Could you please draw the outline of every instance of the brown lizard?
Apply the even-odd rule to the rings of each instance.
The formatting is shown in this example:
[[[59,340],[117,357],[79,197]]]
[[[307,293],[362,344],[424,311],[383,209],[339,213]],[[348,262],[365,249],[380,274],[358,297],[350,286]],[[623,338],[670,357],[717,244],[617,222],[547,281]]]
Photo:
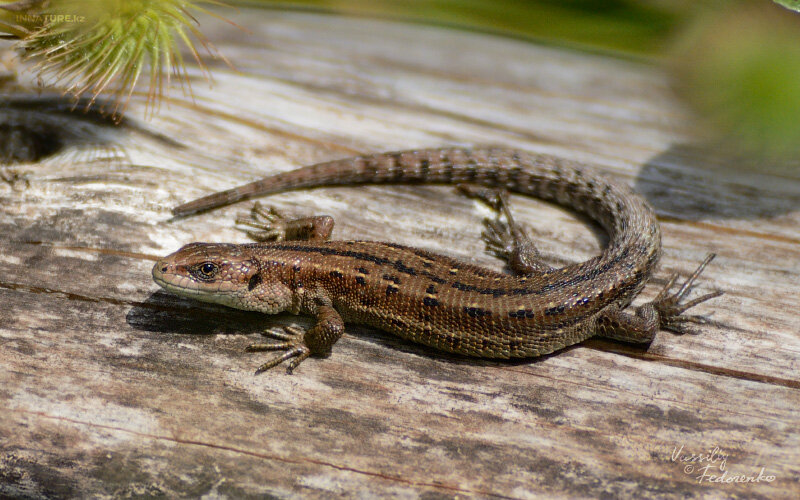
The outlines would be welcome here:
[[[652,207],[629,187],[613,181],[584,164],[543,155],[505,149],[460,149],[452,148],[376,154],[317,164],[277,175],[181,205],[172,211],[179,217],[264,194],[318,186],[394,183],[460,184],[480,185],[497,190],[497,208],[505,214],[507,223],[493,222],[484,236],[490,249],[507,260],[512,276],[411,247],[371,241],[328,241],[334,223],[330,217],[310,217],[289,221],[256,205],[249,225],[262,231],[252,235],[264,241],[251,244],[191,243],[155,263],[153,278],[164,289],[179,295],[242,309],[272,314],[284,311],[315,316],[315,325],[306,331],[291,327],[265,333],[278,341],[250,346],[249,351],[275,350],[284,351],[258,368],[257,374],[288,360],[289,373],[310,355],[326,355],[343,333],[345,322],[365,324],[441,350],[484,358],[515,358],[540,356],[596,336],[641,343],[651,342],[659,328],[685,333],[685,323],[705,323],[703,316],[681,315],[687,309],[721,294],[719,290],[682,303],[694,281],[714,255],[710,254],[675,294],[669,294],[677,276],[672,277],[656,299],[628,313],[624,311],[653,273],[661,252],[660,230]],[[503,194],[506,190],[557,202],[589,215],[601,224],[611,237],[607,248],[600,255],[582,263],[554,269],[542,262],[535,248],[511,216]],[[473,192],[482,198],[491,198],[487,192]]]

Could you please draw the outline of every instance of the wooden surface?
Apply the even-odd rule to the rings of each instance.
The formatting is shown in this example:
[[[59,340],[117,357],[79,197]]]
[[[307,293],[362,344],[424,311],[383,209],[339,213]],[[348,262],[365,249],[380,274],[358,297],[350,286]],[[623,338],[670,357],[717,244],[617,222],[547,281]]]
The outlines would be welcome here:
[[[192,69],[195,104],[175,91],[154,120],[145,122],[140,98],[122,127],[12,102],[1,112],[5,120],[48,122],[66,138],[54,157],[15,167],[30,181],[28,189],[0,187],[0,494],[30,498],[92,496],[327,497],[508,497],[796,498],[800,492],[800,285],[800,181],[797,176],[742,170],[737,162],[694,147],[689,119],[669,93],[667,79],[655,67],[478,34],[368,20],[246,9],[230,16],[250,33],[206,20],[203,27],[239,72],[215,64],[213,89]],[[661,268],[641,299],[652,298],[671,272],[687,275],[710,250],[719,255],[703,276],[698,293],[722,288],[727,294],[696,309],[715,320],[698,335],[677,336],[661,331],[648,349],[594,339],[546,358],[513,363],[484,362],[440,354],[363,327],[350,326],[328,359],[309,359],[290,377],[280,370],[253,376],[264,355],[243,352],[268,324],[309,324],[306,318],[249,314],[179,299],[158,291],[149,274],[154,259],[192,241],[246,241],[230,222],[249,203],[171,223],[168,208],[197,196],[311,162],[373,151],[454,145],[499,144],[596,163],[612,175],[631,183],[653,203],[663,224],[664,252]],[[483,254],[479,236],[485,209],[443,187],[330,188],[272,196],[267,202],[292,213],[327,213],[337,218],[336,238],[384,239],[414,245],[498,268],[500,263]],[[598,253],[606,239],[600,230],[566,210],[515,196],[514,211],[531,228],[544,255],[553,264],[580,261]],[[725,478],[763,475],[759,483],[709,483],[725,469]],[[712,459],[690,464],[680,460],[718,448]]]

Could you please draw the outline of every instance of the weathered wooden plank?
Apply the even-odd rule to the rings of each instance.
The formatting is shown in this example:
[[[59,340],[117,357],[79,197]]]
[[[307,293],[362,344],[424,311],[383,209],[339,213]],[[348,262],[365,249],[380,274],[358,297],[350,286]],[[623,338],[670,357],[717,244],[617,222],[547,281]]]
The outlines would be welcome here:
[[[634,63],[469,33],[383,22],[270,11],[243,11],[234,17],[250,34],[220,24],[212,38],[241,73],[217,66],[212,90],[195,80],[195,100],[173,96],[155,120],[142,122],[143,104],[134,103],[129,124],[117,129],[59,115],[59,127],[78,127],[86,135],[43,163],[18,167],[28,173],[28,189],[0,191],[0,420],[0,493],[36,496],[146,495],[405,496],[597,497],[609,496],[790,498],[797,495],[800,385],[797,309],[800,179],[738,170],[718,152],[692,149],[690,119],[670,96],[666,79],[656,69]],[[709,250],[720,254],[704,276],[700,291],[722,288],[727,295],[697,308],[716,320],[698,335],[678,337],[662,331],[648,349],[595,340],[540,360],[511,363],[484,362],[444,355],[365,328],[350,326],[330,358],[306,361],[293,377],[279,371],[253,376],[262,356],[242,352],[267,324],[309,323],[291,316],[270,318],[182,300],[157,291],[148,274],[154,258],[191,241],[245,241],[230,222],[247,204],[172,222],[168,208],[194,197],[306,163],[366,152],[454,144],[500,144],[590,161],[636,186],[656,207],[663,223],[665,253],[661,271],[643,296],[652,298],[671,272],[689,273]],[[274,196],[268,202],[288,212],[333,214],[338,238],[390,239],[499,268],[499,263],[482,253],[480,219],[487,211],[444,187],[329,188]],[[597,253],[606,240],[598,229],[559,207],[514,197],[515,212],[534,229],[542,252],[556,264],[586,259]],[[721,484],[697,481],[701,464],[689,473],[675,455],[685,456],[719,447],[727,456],[727,475],[769,475],[773,481]],[[99,144],[115,161],[92,161]]]

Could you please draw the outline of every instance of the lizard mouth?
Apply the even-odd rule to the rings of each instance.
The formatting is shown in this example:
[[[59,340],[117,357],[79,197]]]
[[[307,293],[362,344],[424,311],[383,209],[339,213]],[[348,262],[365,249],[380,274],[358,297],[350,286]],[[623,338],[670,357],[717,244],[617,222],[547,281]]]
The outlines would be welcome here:
[[[195,298],[204,294],[197,286],[192,286],[193,282],[188,278],[175,273],[169,273],[170,266],[164,261],[157,261],[152,270],[152,275],[154,282],[164,289],[177,295]]]

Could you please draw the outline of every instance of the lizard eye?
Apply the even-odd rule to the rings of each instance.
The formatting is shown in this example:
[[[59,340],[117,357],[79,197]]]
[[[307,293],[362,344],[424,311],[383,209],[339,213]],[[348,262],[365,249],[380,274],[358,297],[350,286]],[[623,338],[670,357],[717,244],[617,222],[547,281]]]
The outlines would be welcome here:
[[[195,274],[198,278],[203,279],[212,279],[219,269],[217,265],[212,262],[205,262],[200,264],[195,267]]]

